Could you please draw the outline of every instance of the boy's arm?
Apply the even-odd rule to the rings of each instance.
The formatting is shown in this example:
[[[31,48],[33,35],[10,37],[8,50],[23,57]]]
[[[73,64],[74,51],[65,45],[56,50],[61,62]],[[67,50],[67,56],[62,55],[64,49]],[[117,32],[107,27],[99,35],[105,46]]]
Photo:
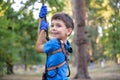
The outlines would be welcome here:
[[[47,22],[43,19],[41,19],[40,24],[40,26],[38,26],[38,37],[36,45],[36,51],[38,52],[42,52],[40,53],[44,52],[43,45],[43,44],[46,40],[46,30],[48,30],[49,23]]]
[[[38,35],[38,37],[36,45],[36,51],[38,52],[42,52],[40,53],[44,52],[43,45],[44,42],[46,37],[46,32],[43,30],[41,30]]]
[[[44,6],[44,4],[41,8],[39,13],[40,23],[38,27],[38,38],[36,44],[36,51],[38,52],[42,52],[40,53],[44,52],[43,45],[44,41],[45,43],[46,37],[46,32],[44,31],[48,30],[48,28],[49,24],[45,21],[47,20],[44,20],[44,18],[47,14],[48,13],[47,10],[47,6]]]

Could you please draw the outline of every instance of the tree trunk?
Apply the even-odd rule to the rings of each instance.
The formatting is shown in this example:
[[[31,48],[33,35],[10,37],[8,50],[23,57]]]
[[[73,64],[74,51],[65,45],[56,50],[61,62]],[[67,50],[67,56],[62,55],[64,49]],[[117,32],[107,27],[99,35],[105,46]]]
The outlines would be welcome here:
[[[75,79],[90,79],[88,72],[87,65],[87,53],[85,43],[86,45],[85,34],[85,28],[86,24],[85,21],[86,23],[85,18],[86,11],[85,8],[86,10],[85,5],[85,0],[73,0],[74,8],[73,9],[73,13],[75,20],[75,39],[74,37],[75,45],[75,49],[76,47],[75,51],[77,55],[77,59],[76,57],[77,61],[77,73],[75,77]]]
[[[14,74],[13,69],[13,64],[12,66],[11,62],[8,61],[6,62],[7,66],[7,74],[10,75],[10,74]]]
[[[24,54],[24,70],[27,71],[27,56],[28,55]]]

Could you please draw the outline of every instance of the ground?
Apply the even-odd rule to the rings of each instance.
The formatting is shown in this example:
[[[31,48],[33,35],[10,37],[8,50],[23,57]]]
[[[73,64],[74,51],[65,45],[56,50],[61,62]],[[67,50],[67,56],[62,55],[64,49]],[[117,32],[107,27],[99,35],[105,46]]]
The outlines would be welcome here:
[[[120,80],[120,65],[118,65],[114,63],[110,64],[112,63],[108,63],[104,68],[100,67],[100,65],[95,65],[95,68],[89,68],[91,67],[88,68],[90,76],[92,80]],[[29,71],[29,70],[25,72],[21,70],[19,71],[15,71],[15,74],[13,75],[6,75],[2,77],[0,77],[0,80],[41,80],[41,75],[43,71],[43,68],[40,69],[36,71],[35,70]],[[76,80],[74,79],[73,78],[76,72],[76,68],[70,65],[71,71],[71,75],[70,80]]]

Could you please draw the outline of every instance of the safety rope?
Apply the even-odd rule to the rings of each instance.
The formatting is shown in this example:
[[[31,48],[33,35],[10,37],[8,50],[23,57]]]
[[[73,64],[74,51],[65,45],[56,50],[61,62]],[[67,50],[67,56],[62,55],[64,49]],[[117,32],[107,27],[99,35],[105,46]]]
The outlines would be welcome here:
[[[47,31],[46,29],[46,40],[49,41],[48,29]],[[46,4],[45,3],[45,2],[46,1],[42,0],[42,5]],[[44,18],[47,23],[47,20],[46,15]]]

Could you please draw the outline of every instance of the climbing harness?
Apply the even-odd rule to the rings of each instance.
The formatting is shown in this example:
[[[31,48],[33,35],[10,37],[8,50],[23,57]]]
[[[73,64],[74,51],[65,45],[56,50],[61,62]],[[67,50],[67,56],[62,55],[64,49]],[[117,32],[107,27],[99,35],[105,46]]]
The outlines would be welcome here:
[[[58,69],[63,66],[63,65],[67,63],[68,64],[69,58],[68,60],[69,53],[67,53],[65,47],[64,43],[63,43],[59,41],[61,46],[62,47],[52,52],[47,53],[47,58],[49,55],[53,55],[59,52],[63,52],[63,53],[65,56],[65,60],[61,63],[57,65],[51,67],[47,67],[45,64],[45,68],[44,77],[54,78],[58,73]],[[47,74],[48,70],[49,72],[51,70],[56,70],[56,74],[52,76]],[[67,76],[68,78],[70,75],[70,71],[69,64],[68,66],[68,72],[69,72]],[[45,80],[44,78],[43,80]],[[71,48],[70,47],[70,49],[71,49]],[[69,51],[69,50],[68,49],[68,51]]]

